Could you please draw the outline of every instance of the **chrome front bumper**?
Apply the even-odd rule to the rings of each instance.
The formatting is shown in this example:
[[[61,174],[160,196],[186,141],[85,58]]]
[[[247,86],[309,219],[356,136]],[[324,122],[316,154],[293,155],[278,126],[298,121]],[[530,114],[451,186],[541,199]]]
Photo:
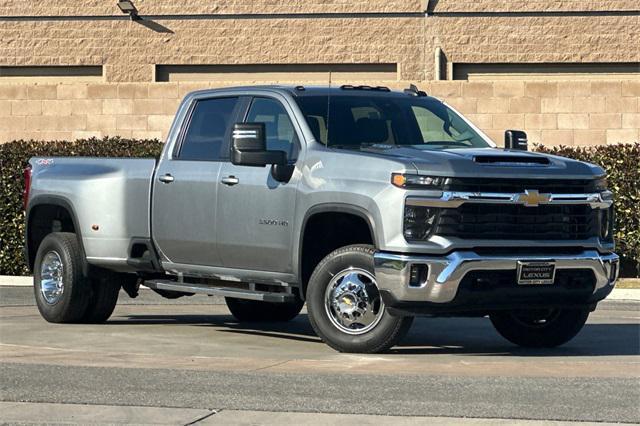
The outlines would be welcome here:
[[[457,294],[460,283],[468,272],[481,270],[489,271],[508,270],[516,270],[518,261],[538,261],[555,262],[556,270],[567,269],[592,269],[596,282],[593,294],[606,287],[615,285],[619,269],[619,257],[614,253],[603,255],[593,250],[587,250],[580,254],[570,255],[552,255],[481,256],[472,251],[458,251],[442,257],[420,256],[381,252],[377,252],[374,257],[376,278],[379,289],[386,292],[399,302],[425,302],[445,304],[453,301]],[[419,286],[409,286],[411,266],[416,264],[428,266],[427,280]]]

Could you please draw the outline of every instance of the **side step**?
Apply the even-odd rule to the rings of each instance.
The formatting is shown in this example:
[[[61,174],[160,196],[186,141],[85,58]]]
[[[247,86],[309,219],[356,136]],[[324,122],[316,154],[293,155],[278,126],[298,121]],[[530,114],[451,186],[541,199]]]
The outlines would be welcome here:
[[[268,302],[278,303],[293,302],[297,299],[293,293],[282,293],[255,291],[254,290],[233,288],[215,287],[199,284],[183,283],[167,280],[145,280],[142,284],[152,289],[165,290],[187,293],[195,293],[219,296]]]

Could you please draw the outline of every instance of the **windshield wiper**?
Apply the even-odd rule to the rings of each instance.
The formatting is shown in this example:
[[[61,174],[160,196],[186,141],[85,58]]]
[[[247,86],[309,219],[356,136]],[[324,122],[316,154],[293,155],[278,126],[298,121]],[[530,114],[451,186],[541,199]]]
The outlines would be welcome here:
[[[423,143],[426,145],[433,145],[452,146],[471,147],[471,145],[466,143],[455,141],[430,141]]]
[[[380,147],[378,148],[388,149],[398,145],[391,144],[377,143],[361,143],[359,144],[339,144],[331,145],[328,147],[337,148],[357,149],[368,148],[373,148]]]

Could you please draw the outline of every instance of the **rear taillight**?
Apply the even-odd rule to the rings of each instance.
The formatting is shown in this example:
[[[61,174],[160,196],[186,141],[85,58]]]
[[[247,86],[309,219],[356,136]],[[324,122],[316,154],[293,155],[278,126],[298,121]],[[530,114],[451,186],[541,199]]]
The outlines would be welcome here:
[[[31,165],[27,165],[24,169],[23,173],[24,179],[23,202],[23,206],[25,210],[26,210],[29,198],[29,194],[30,190],[32,174],[32,169]]]

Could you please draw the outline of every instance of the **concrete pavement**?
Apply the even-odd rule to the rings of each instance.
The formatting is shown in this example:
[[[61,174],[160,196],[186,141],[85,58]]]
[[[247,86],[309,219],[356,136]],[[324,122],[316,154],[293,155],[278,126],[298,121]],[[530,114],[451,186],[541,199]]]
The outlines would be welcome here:
[[[355,424],[363,426],[376,426],[382,423],[389,426],[448,425],[452,424],[474,426],[541,426],[574,425],[578,423],[569,422],[499,419],[484,419],[437,417],[385,416],[321,413],[273,412],[267,411],[193,409],[154,407],[65,404],[0,402],[0,411],[5,422],[13,424],[55,423],[76,424],[107,424],[172,425],[176,424],[189,425],[225,425],[232,426],[267,425],[279,426],[285,424],[315,426],[325,426],[329,424]],[[613,423],[580,422],[579,426],[598,426],[613,425]]]
[[[60,325],[44,323],[33,304],[32,288],[0,288],[0,398],[8,403],[31,403],[35,405],[13,406],[13,412],[27,412],[38,423],[38,412],[50,414],[75,407],[89,413],[101,406],[128,407],[132,423],[138,423],[131,407],[187,409],[175,412],[182,424],[195,415],[213,410],[217,412],[203,420],[227,424],[338,423],[346,420],[374,424],[377,415],[399,415],[413,417],[381,418],[391,424],[416,424],[423,422],[461,423],[463,418],[526,420],[640,422],[640,303],[605,302],[591,317],[583,332],[566,346],[552,350],[527,350],[511,345],[496,334],[487,319],[464,318],[418,319],[404,342],[388,354],[371,356],[338,354],[320,342],[311,329],[304,313],[288,324],[236,324],[221,299],[198,296],[169,301],[147,291],[134,301],[123,295],[113,318],[105,325]],[[0,420],[9,422],[8,411],[0,407]],[[478,419],[479,424],[504,424]],[[236,423],[224,418],[234,412]],[[41,403],[54,404],[53,408],[42,409]],[[329,417],[305,414],[320,411]],[[27,419],[13,418],[17,422],[32,421]]]

